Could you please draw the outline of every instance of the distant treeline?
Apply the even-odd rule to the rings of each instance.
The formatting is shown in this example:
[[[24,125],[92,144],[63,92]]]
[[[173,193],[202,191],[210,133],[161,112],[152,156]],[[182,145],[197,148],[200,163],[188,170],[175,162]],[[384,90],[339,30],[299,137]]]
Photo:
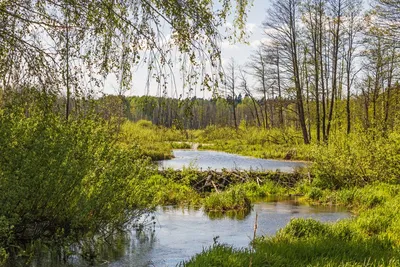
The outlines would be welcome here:
[[[263,98],[256,99],[246,95],[238,94],[233,103],[232,98],[224,98],[220,97],[212,99],[193,98],[181,99],[150,96],[135,96],[131,97],[115,96],[106,96],[100,99],[101,111],[106,118],[117,115],[128,119],[132,121],[145,120],[151,121],[153,124],[168,127],[176,127],[182,129],[201,129],[210,125],[234,127],[240,123],[250,126],[257,126],[261,128],[275,128],[294,127],[300,129],[295,99],[290,97],[282,99],[277,98],[264,100]],[[354,95],[351,100],[352,120],[354,124],[366,129],[376,125],[385,128],[393,128],[400,112],[400,94],[397,87],[392,90],[389,102],[386,95],[377,96],[374,104],[368,95]],[[334,126],[340,128],[346,128],[346,100],[339,99],[335,105],[337,110]],[[309,130],[315,123],[315,101],[307,101],[306,106],[306,121]],[[388,101],[391,106],[390,114],[385,114],[385,105]],[[233,111],[234,105],[236,116],[236,124]],[[371,109],[372,105],[382,108]]]
[[[151,121],[154,124],[167,127],[174,127],[188,129],[201,129],[211,125],[235,127],[235,121],[232,109],[232,98],[224,98],[220,97],[211,99],[195,98],[180,99],[151,96],[136,96],[130,97],[114,96],[110,95],[104,97],[99,101],[103,103],[101,111],[105,117],[118,115],[123,116],[132,121],[145,120]],[[236,116],[236,123],[246,123],[246,125],[257,126],[266,128],[288,126],[296,126],[297,122],[296,115],[293,111],[295,100],[291,99],[277,100],[279,99],[257,100],[253,101],[250,97],[239,94],[234,101]],[[283,109],[282,116],[280,118],[280,110]]]

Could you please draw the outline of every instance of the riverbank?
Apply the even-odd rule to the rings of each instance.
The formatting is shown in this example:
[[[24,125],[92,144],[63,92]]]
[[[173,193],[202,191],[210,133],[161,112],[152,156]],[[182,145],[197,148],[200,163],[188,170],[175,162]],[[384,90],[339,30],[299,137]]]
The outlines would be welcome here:
[[[256,239],[252,245],[252,249],[238,249],[222,244],[216,244],[186,262],[183,266],[290,266],[294,265],[303,266],[400,266],[400,228],[400,207],[399,186],[381,184],[361,189],[356,189],[355,199],[351,203],[357,202],[358,216],[352,219],[342,221],[332,224],[326,224],[310,219],[294,219],[274,236],[266,236]],[[341,192],[346,195],[349,192]]]
[[[41,116],[26,118],[20,113],[21,120],[16,122],[7,117],[2,119],[11,126],[2,130],[3,144],[7,149],[3,164],[3,182],[4,190],[2,211],[0,219],[0,262],[21,255],[27,243],[41,242],[48,246],[55,246],[63,256],[68,257],[68,251],[61,249],[78,243],[89,259],[96,259],[96,243],[107,242],[106,238],[114,233],[108,230],[126,230],[127,225],[142,215],[149,214],[156,206],[171,205],[202,208],[211,212],[231,212],[249,210],[256,199],[268,196],[284,197],[296,195],[304,202],[326,205],[342,205],[350,208],[359,217],[337,226],[327,226],[314,222],[305,221],[295,222],[286,226],[302,232],[312,231],[304,241],[302,236],[285,234],[259,240],[254,250],[244,252],[222,247],[233,255],[243,255],[245,262],[255,253],[260,253],[260,261],[252,260],[253,265],[270,262],[263,255],[272,253],[273,257],[282,257],[281,247],[289,246],[288,251],[295,254],[292,250],[297,244],[316,251],[319,240],[330,239],[335,240],[337,246],[362,251],[364,246],[377,251],[373,256],[371,250],[355,255],[355,264],[360,264],[361,255],[375,263],[380,260],[389,265],[398,248],[400,218],[392,212],[398,211],[398,194],[400,162],[399,157],[400,146],[398,133],[391,133],[384,137],[377,134],[332,135],[329,144],[306,146],[314,162],[306,171],[287,174],[278,172],[226,172],[218,173],[202,172],[192,169],[160,171],[150,160],[171,153],[172,142],[182,140],[181,132],[175,129],[160,128],[145,122],[123,125],[120,132],[114,132],[106,122],[95,127],[94,121],[88,120],[80,123],[71,121],[68,126],[59,120],[44,121]],[[193,139],[206,143],[216,134],[216,141],[247,144],[260,145],[265,135],[274,136],[274,132],[267,133],[260,130],[236,131],[210,128],[200,131],[193,131]],[[330,251],[320,251],[314,260],[306,259],[298,264],[319,264],[318,256],[323,264],[353,264],[350,258],[338,253],[338,259],[324,259],[323,255]],[[283,131],[281,140],[288,140],[288,144],[283,145],[275,151],[283,151],[297,142]],[[275,142],[270,140],[253,151],[262,151],[268,145]],[[277,248],[275,252],[264,251],[263,245]],[[271,265],[286,265],[285,261],[276,260]],[[110,136],[116,139],[115,143],[108,143]],[[209,253],[222,248],[215,245]],[[28,258],[37,252],[31,251],[26,254]],[[21,164],[21,157],[31,164]],[[237,138],[235,134],[243,134],[243,140]],[[189,262],[195,264],[200,255]],[[50,131],[48,125],[59,130]],[[28,127],[38,125],[34,130]],[[64,204],[60,199],[69,200]],[[387,248],[387,253],[379,247]]]
[[[126,122],[121,126],[122,132],[119,139],[121,143],[126,144],[136,143],[139,147],[144,155],[148,156],[153,160],[160,160],[172,158],[172,149],[193,149],[222,151],[247,156],[266,159],[274,159],[304,161],[313,161],[313,156],[312,150],[314,146],[304,145],[302,142],[302,138],[298,131],[290,128],[279,130],[270,130],[254,127],[241,128],[237,130],[227,127],[220,127],[210,126],[201,130],[179,130],[175,128],[167,128],[154,125],[150,121],[141,120],[135,123],[131,122]]]

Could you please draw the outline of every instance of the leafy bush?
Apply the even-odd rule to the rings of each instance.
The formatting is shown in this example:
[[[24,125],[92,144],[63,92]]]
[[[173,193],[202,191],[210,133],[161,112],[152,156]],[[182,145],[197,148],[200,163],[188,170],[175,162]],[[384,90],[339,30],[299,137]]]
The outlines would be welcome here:
[[[312,187],[308,193],[308,198],[312,200],[316,200],[320,199],[323,195],[323,191],[319,188],[315,187]]]
[[[129,146],[133,144],[137,144],[141,154],[149,157],[153,160],[158,160],[167,159],[172,157],[171,150],[172,148],[170,144],[163,139],[165,135],[163,128],[158,128],[153,125],[148,121],[142,120],[135,123],[129,122],[125,122],[121,127],[121,133],[119,137],[120,143]]]
[[[145,180],[146,188],[146,192],[147,198],[150,203],[152,200],[154,205],[166,205],[189,204],[197,204],[200,200],[199,195],[188,185],[175,182],[161,175],[154,175]]]
[[[119,228],[132,219],[138,218],[149,210],[150,203],[142,197],[147,174],[152,168],[149,161],[141,158],[139,150],[133,145],[122,146],[114,143],[116,136],[114,125],[103,121],[96,117],[72,118],[67,122],[54,113],[36,109],[28,109],[15,106],[1,110],[0,115],[0,177],[0,247],[10,248],[13,243],[17,244],[22,241],[40,239],[50,240],[67,238],[73,236],[94,235],[106,230],[110,231],[115,228]]]
[[[296,218],[291,220],[284,228],[279,231],[278,236],[283,236],[291,238],[303,238],[328,235],[329,231],[329,226],[313,219]]]
[[[204,207],[205,211],[218,211],[239,210],[247,210],[251,209],[251,203],[250,199],[246,195],[246,194],[242,189],[238,188],[231,188],[227,190],[220,193],[216,192],[209,195],[204,201]]]
[[[378,133],[371,130],[370,132],[358,132],[348,136],[339,134],[332,136],[328,145],[323,145],[314,149],[314,155],[315,161],[312,165],[311,171],[315,176],[314,185],[321,188],[339,189],[344,187],[361,186],[377,181],[391,183],[398,183],[400,175],[400,139],[398,133],[391,133],[387,137],[383,137]]]

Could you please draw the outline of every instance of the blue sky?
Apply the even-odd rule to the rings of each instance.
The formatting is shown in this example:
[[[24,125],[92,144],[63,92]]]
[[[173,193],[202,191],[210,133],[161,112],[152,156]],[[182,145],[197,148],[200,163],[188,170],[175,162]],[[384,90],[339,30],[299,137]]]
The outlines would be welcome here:
[[[254,0],[253,5],[248,13],[247,28],[249,35],[247,40],[249,44],[231,44],[227,41],[224,41],[221,46],[222,58],[223,63],[228,61],[230,58],[234,58],[236,63],[243,66],[252,52],[264,37],[262,33],[261,25],[266,16],[270,0]],[[143,66],[133,73],[133,88],[125,93],[127,95],[146,95],[144,94],[154,95],[158,95],[158,87],[156,81],[151,81],[150,86],[146,87],[147,81],[147,66]],[[104,93],[109,94],[116,94],[118,86],[117,79],[113,76],[110,75],[105,82]],[[176,84],[176,88],[168,88],[167,90],[171,95],[174,90],[180,93],[183,93],[178,91],[183,91],[181,78],[179,72],[174,72]],[[208,92],[195,92],[198,97],[208,97],[212,94]],[[228,24],[232,22],[228,20]]]

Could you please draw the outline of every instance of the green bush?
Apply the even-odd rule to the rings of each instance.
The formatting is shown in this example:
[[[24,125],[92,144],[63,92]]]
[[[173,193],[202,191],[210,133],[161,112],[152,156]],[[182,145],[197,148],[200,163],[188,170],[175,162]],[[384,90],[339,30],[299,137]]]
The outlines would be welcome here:
[[[316,187],[336,189],[354,186],[363,186],[375,182],[398,183],[400,175],[400,139],[398,133],[390,133],[387,137],[383,137],[377,132],[372,130],[369,132],[359,132],[349,135],[341,134],[337,134],[331,137],[328,144],[317,147],[314,151],[314,162],[310,170],[315,177],[313,183]]]
[[[303,238],[321,236],[327,235],[330,231],[329,226],[313,219],[296,218],[291,220],[283,229],[281,229],[277,235],[280,237],[283,236],[291,238]]]
[[[204,203],[204,211],[217,211],[240,210],[247,210],[251,209],[251,200],[247,197],[245,191],[240,188],[231,188],[227,190],[220,193],[216,192],[212,193],[207,197],[205,198]]]
[[[154,205],[167,205],[190,204],[198,204],[200,200],[199,196],[190,186],[183,183],[178,183],[165,177],[161,175],[154,175],[145,180],[146,188],[146,193],[148,201],[150,202],[152,201]]]
[[[149,202],[142,197],[145,187],[144,181],[153,168],[148,160],[142,159],[136,146],[132,145],[121,146],[112,141],[116,139],[115,125],[97,117],[75,118],[71,116],[68,122],[57,114],[36,109],[27,109],[14,106],[0,110],[0,175],[0,246],[6,249],[17,246],[21,241],[42,239],[51,241],[96,234],[122,227],[133,218],[138,218],[144,213],[148,212]]]
[[[323,192],[320,188],[314,187],[312,187],[308,193],[308,195],[307,195],[309,199],[314,200],[318,200],[323,196]]]

